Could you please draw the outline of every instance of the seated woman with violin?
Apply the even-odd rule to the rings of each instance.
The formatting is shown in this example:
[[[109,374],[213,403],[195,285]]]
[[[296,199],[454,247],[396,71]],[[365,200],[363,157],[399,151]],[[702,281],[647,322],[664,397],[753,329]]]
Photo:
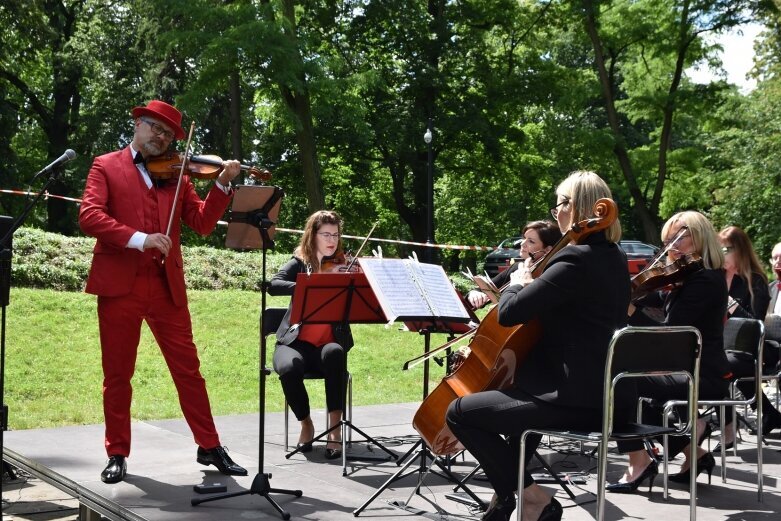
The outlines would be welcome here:
[[[661,236],[670,265],[678,268],[674,270],[660,269],[658,289],[638,298],[633,293],[633,303],[629,311],[631,325],[643,326],[660,325],[696,327],[701,334],[702,342],[699,389],[699,397],[704,400],[719,400],[727,395],[730,371],[723,346],[723,329],[727,306],[727,287],[723,271],[724,257],[714,228],[706,217],[694,210],[674,214],[663,226]],[[618,442],[619,453],[629,453],[629,466],[620,481],[607,486],[608,492],[633,493],[648,478],[650,491],[658,471],[657,464],[644,449],[642,440]],[[663,402],[675,399],[686,400],[688,386],[685,378],[677,376],[635,378],[638,395]],[[689,436],[669,436],[668,459],[683,451],[686,458],[679,473],[669,476],[670,481],[688,484],[690,466],[688,445],[690,440]],[[715,464],[712,454],[698,447],[697,472],[706,471],[710,477]],[[645,307],[663,307],[665,320],[660,324],[641,311]],[[644,421],[662,425],[661,409],[653,409],[643,414]],[[705,420],[699,419],[697,431],[701,442],[705,436]],[[659,269],[651,265],[648,271]]]
[[[728,310],[729,316],[764,320],[770,301],[770,295],[767,277],[753,248],[750,238],[742,229],[736,226],[729,226],[719,231],[719,238],[725,257],[725,272],[729,296]],[[734,378],[754,376],[754,359],[746,353],[727,352],[727,358]],[[781,414],[773,406],[764,392],[761,397],[763,404],[763,434],[781,426]],[[733,448],[736,437],[736,432],[733,420],[733,408],[727,408],[725,412],[725,449]],[[755,385],[753,381],[739,381],[737,386],[745,397],[750,398],[755,394]],[[720,444],[713,451],[720,452]],[[756,402],[750,406],[756,410]],[[716,408],[717,416],[720,410]]]
[[[579,243],[556,248],[544,260],[546,264],[540,276],[532,280],[529,267],[519,268],[511,274],[509,287],[502,293],[498,307],[498,322],[505,327],[528,323],[537,318],[542,328],[541,338],[517,369],[513,385],[508,389],[476,392],[454,400],[447,410],[447,424],[458,439],[478,460],[495,491],[495,495],[482,519],[486,521],[507,521],[515,508],[520,435],[529,428],[565,428],[595,430],[601,426],[603,374],[609,342],[615,330],[625,325],[630,286],[626,257],[617,245],[621,234],[620,222],[615,218],[609,225],[582,238]],[[556,189],[557,202],[551,211],[561,230],[570,230],[563,240],[569,237],[571,225],[593,217],[595,202],[601,198],[611,198],[611,192],[605,182],[593,172],[573,172]],[[556,521],[562,518],[562,506],[532,479],[528,472],[524,479],[522,519],[526,521]],[[526,460],[530,460],[540,441],[540,436],[528,436]]]
[[[321,372],[324,376],[329,425],[336,425],[341,420],[346,387],[346,352],[354,345],[350,327],[339,324],[320,324],[290,325],[290,307],[277,332],[277,341],[273,359],[274,370],[278,373],[286,400],[302,426],[297,447],[302,452],[311,452],[315,430],[310,414],[309,398],[304,383],[304,374],[313,370]],[[322,210],[316,212],[309,217],[299,244],[292,259],[286,263],[270,281],[269,295],[293,295],[298,273],[319,273],[333,259],[343,257],[341,240],[342,220],[338,213]],[[335,459],[341,457],[341,429],[335,429],[329,433],[325,454],[326,459]]]
[[[521,234],[523,238],[520,250],[520,257],[528,266],[529,262],[533,263],[546,255],[557,241],[561,238],[562,234],[557,224],[547,220],[529,222],[522,230]],[[516,262],[507,269],[498,273],[491,280],[496,288],[503,288],[510,279],[510,274],[523,264]],[[489,299],[487,295],[476,288],[467,294],[467,300],[474,309],[479,309],[488,303]]]

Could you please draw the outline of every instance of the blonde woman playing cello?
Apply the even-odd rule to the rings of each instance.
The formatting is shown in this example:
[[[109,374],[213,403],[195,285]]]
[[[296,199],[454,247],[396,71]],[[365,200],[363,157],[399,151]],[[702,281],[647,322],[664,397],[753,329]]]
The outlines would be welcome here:
[[[606,229],[589,235],[579,244],[568,245],[552,256],[541,276],[533,280],[528,269],[518,269],[511,276],[511,285],[503,292],[498,307],[498,322],[504,326],[524,324],[537,317],[542,324],[542,337],[518,370],[513,388],[480,392],[459,398],[449,405],[446,423],[462,444],[477,458],[495,491],[494,498],[482,519],[486,521],[508,521],[515,507],[519,437],[524,430],[531,428],[565,428],[599,430],[601,423],[602,381],[607,350],[613,331],[625,325],[630,293],[630,280],[625,256],[617,244],[622,230],[617,220]],[[594,204],[599,198],[611,198],[611,192],[603,180],[593,172],[574,172],[557,187],[557,201],[551,212],[561,230],[568,230],[573,223],[592,217]],[[527,474],[524,478],[524,521],[556,521],[562,518],[562,506]],[[527,462],[539,443],[540,437],[528,436]],[[635,401],[631,398],[625,406],[631,408]]]

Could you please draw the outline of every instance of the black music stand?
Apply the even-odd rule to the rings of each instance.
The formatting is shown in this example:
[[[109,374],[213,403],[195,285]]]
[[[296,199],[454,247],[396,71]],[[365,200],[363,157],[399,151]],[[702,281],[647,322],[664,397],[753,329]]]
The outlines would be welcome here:
[[[486,504],[470,490],[449,468],[449,462],[443,462],[440,457],[435,455],[421,437],[413,445],[397,462],[398,466],[408,459],[404,465],[374,492],[375,493],[353,512],[356,517],[384,491],[395,482],[409,475],[418,474],[418,482],[407,500],[404,504],[393,502],[396,506],[405,507],[414,494],[419,494],[425,475],[429,473],[435,474],[460,486],[471,499],[485,510]],[[431,349],[431,333],[445,333],[451,336],[458,332],[462,332],[466,324],[436,319],[424,319],[404,322],[410,330],[415,330],[424,337],[424,366],[423,401],[428,397],[429,389],[429,374],[430,368],[428,355]],[[431,469],[434,464],[440,469],[441,473]],[[418,460],[418,465],[412,469],[409,468]]]
[[[345,328],[351,323],[387,323],[386,317],[364,273],[351,271],[338,273],[298,274],[292,301],[290,323],[300,326],[308,324],[340,324]],[[313,442],[319,441],[338,428],[342,430],[342,459],[343,475],[346,475],[346,463],[348,459],[372,461],[387,461],[399,458],[378,441],[354,425],[350,419],[345,419],[343,412],[342,420],[313,438]],[[347,438],[347,429],[356,432],[368,443],[376,446],[386,453],[389,457],[379,457],[363,455],[347,455]],[[288,459],[300,451],[298,447],[286,455]]]
[[[242,250],[262,249],[261,320],[266,307],[266,274],[267,250],[274,248],[273,236],[284,193],[281,188],[274,186],[264,186],[247,185],[237,187],[229,217],[229,224],[226,239],[226,247]],[[267,340],[260,327],[259,370],[259,417],[258,472],[253,480],[250,489],[238,492],[220,494],[202,498],[193,498],[190,503],[194,506],[202,503],[240,496],[256,494],[264,497],[285,520],[290,519],[290,514],[281,507],[269,494],[274,493],[286,494],[301,497],[303,491],[272,488],[269,481],[272,476],[263,472],[264,464],[265,410],[265,389],[266,377],[272,372],[265,367],[266,360]]]

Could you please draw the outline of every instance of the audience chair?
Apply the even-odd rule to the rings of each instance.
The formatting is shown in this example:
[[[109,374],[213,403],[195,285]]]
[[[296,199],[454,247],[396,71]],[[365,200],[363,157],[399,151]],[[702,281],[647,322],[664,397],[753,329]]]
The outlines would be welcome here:
[[[758,398],[763,391],[762,386],[763,379],[762,366],[764,342],[764,323],[759,320],[746,318],[730,317],[725,324],[724,333],[724,343],[725,351],[731,352],[737,356],[751,357],[754,362],[754,376],[736,379],[730,383],[730,398],[725,400],[700,400],[698,405],[709,407],[719,407],[720,411],[721,449],[721,473],[722,481],[726,483],[726,441],[724,436],[725,424],[724,412],[726,407],[733,407],[734,429],[738,428],[736,415],[734,410],[736,406],[748,406],[756,402],[757,441],[757,481],[758,501],[762,501],[763,486],[762,419],[762,400]],[[754,396],[750,398],[736,398],[736,383],[741,380],[751,380],[755,382]],[[737,455],[737,436],[736,442],[733,446],[733,454]]]
[[[683,375],[689,380],[688,391],[689,403],[697,403],[701,346],[701,338],[697,329],[692,327],[626,327],[615,332],[609,345],[605,364],[602,431],[598,432],[584,432],[565,430],[539,429],[527,430],[521,435],[517,514],[520,521],[523,507],[523,479],[525,468],[526,437],[533,433],[585,442],[596,443],[598,455],[596,520],[604,521],[604,512],[608,442],[662,436],[666,455],[667,451],[667,436],[671,434],[687,434],[689,430],[696,431],[697,407],[688,407],[687,421],[680,428],[634,423],[615,424],[614,407],[616,384],[622,379],[642,376]],[[691,455],[693,466],[690,483],[690,521],[696,520],[696,447],[692,444]],[[664,498],[667,498],[666,477],[666,465]]]

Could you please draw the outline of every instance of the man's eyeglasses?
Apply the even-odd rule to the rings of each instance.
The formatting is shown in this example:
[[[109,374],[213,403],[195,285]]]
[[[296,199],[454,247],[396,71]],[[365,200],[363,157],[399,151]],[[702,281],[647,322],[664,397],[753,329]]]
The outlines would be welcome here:
[[[175,134],[172,132],[167,130],[163,127],[157,123],[147,118],[141,117],[140,119],[145,123],[149,125],[153,133],[157,136],[162,136],[170,141],[175,138]]]
[[[322,239],[331,240],[338,240],[341,234],[337,233],[319,232],[316,234],[324,238]]]
[[[566,210],[566,207],[569,205],[570,201],[569,199],[566,199],[561,202],[557,204],[549,209],[550,213],[555,220],[559,211],[559,207],[562,207],[562,210]]]

